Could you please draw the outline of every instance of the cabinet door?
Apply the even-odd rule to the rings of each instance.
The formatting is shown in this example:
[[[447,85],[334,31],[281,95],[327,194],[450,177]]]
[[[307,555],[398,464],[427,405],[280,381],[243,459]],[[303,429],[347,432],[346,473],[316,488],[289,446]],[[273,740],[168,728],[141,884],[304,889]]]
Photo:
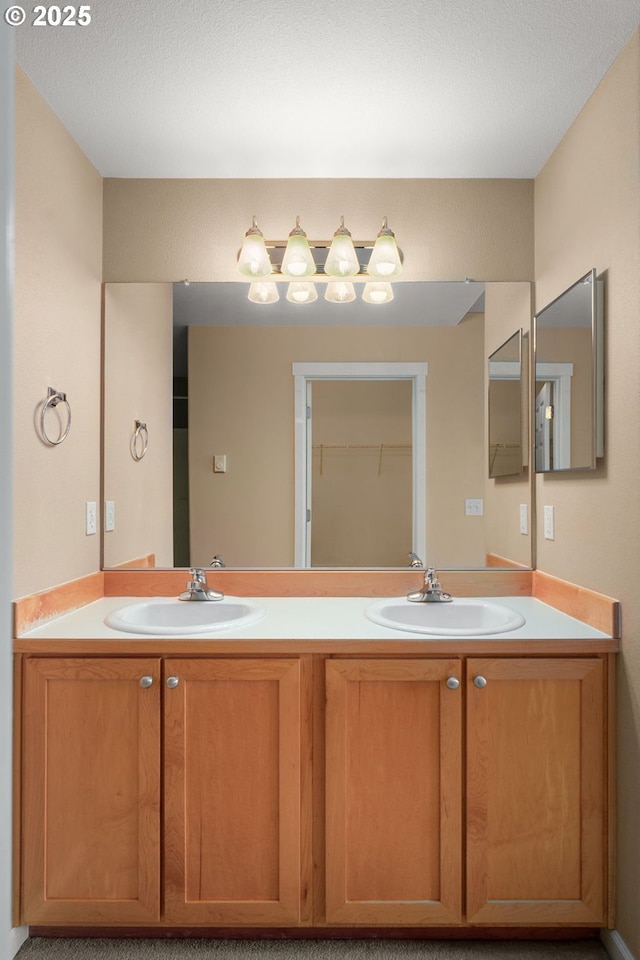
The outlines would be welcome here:
[[[477,659],[468,662],[467,750],[468,754],[467,804],[468,832],[467,842],[468,922],[481,924],[540,923],[602,923],[604,916],[604,756],[603,665],[598,659]]]
[[[449,689],[445,681],[462,676],[459,660],[333,660],[326,663],[327,703],[326,792],[326,918],[329,923],[377,925],[458,923],[461,918],[461,687]]]
[[[55,659],[37,658],[24,660],[23,784],[22,842],[23,846],[23,923],[110,924],[158,920],[160,907],[159,842],[160,742],[160,661],[155,659]]]
[[[298,923],[301,911],[301,704],[300,661],[292,659],[204,659],[167,661],[165,701],[165,901],[167,920],[212,925]]]

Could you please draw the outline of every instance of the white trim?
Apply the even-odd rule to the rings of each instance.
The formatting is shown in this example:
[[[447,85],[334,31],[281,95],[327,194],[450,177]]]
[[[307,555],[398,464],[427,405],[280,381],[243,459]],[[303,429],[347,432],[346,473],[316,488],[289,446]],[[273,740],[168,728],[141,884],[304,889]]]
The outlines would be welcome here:
[[[617,930],[602,929],[600,932],[600,938],[611,960],[637,960]]]
[[[304,376],[294,375],[294,523],[295,527],[294,546],[294,567],[299,568],[305,568],[307,564],[306,505],[307,491],[307,443],[306,439],[307,431],[306,419],[307,393],[307,382]]]
[[[5,458],[5,467],[0,478],[0,848],[4,852],[0,862],[0,955],[13,958],[28,935],[27,927],[12,928],[11,860],[12,814],[12,657],[11,600],[13,595],[12,580],[12,471],[11,467],[13,403],[14,388],[11,364],[14,314],[13,300],[14,212],[15,77],[14,46],[15,32],[3,24],[0,28],[0,140],[3,145],[0,155],[0,446]]]
[[[552,362],[536,362],[536,380],[557,379],[561,377],[573,377],[573,363],[568,363],[560,362],[556,363]]]
[[[9,932],[8,952],[8,960],[12,960],[29,937],[29,931],[27,926],[22,926],[20,927],[14,928]]]
[[[521,361],[489,361],[489,376],[491,380],[519,380],[521,377]]]
[[[308,492],[310,483],[308,459],[307,412],[307,385],[309,381],[318,380],[354,379],[369,380],[409,379],[413,382],[412,397],[413,487],[413,513],[412,549],[426,564],[427,548],[426,519],[426,379],[428,371],[428,363],[331,362],[303,363],[296,362],[291,365],[294,382],[294,562],[295,568],[308,568],[310,564],[310,540],[307,520]]]

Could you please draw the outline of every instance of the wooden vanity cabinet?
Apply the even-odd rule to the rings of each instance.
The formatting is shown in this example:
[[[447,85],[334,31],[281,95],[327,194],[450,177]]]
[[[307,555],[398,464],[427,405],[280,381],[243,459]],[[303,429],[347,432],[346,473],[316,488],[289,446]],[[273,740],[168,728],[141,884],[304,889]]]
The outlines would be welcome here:
[[[465,923],[474,926],[605,925],[607,743],[603,660],[596,658],[511,658],[456,660],[333,660],[326,663],[327,719],[326,921],[331,924],[425,925]],[[461,720],[466,711],[464,766]],[[455,687],[465,668],[467,682]],[[467,860],[463,870],[463,834]],[[460,818],[464,799],[465,823]]]
[[[24,659],[22,773],[22,922],[33,924],[75,924],[152,923],[160,919],[160,700],[161,662],[159,658],[107,658]]]
[[[310,831],[310,698],[304,688],[302,658],[280,659],[123,659],[110,657],[59,659],[24,658],[22,780],[22,922],[34,925],[268,925],[295,925],[308,921],[311,864],[310,843],[303,844],[303,829]],[[163,732],[164,828],[161,834],[161,728]]]
[[[606,814],[606,723],[603,661],[595,658],[498,658],[467,661],[467,798],[467,921],[471,924],[507,925],[512,924],[605,924]]]
[[[22,711],[21,922],[41,926],[289,927],[304,926],[598,926],[607,924],[607,822],[608,798],[607,662],[601,657],[502,657],[480,658],[274,656],[252,657],[23,657]],[[311,768],[318,777],[312,812]]]
[[[420,925],[459,923],[462,918],[462,736],[461,660],[329,660],[326,665],[326,919],[329,924]]]
[[[301,759],[310,742],[305,706],[309,698],[301,698],[301,663],[299,659],[170,659],[165,662],[164,726],[165,826],[165,921],[179,924],[296,925],[302,922],[310,884],[302,888],[302,786],[309,764]]]

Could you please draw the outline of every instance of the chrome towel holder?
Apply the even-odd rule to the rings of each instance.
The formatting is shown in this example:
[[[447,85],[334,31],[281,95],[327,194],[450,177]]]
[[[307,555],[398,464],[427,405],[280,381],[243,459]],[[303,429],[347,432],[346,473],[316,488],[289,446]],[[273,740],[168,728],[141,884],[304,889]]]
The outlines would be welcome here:
[[[42,402],[39,421],[40,425],[40,436],[44,443],[50,446],[59,445],[65,440],[69,433],[71,426],[71,409],[66,394],[49,386],[47,396],[47,398]],[[51,438],[47,432],[45,421],[47,411],[51,408],[56,408],[61,402],[66,407],[67,419],[66,426],[57,439]]]
[[[131,437],[130,448],[132,458],[136,461],[142,460],[146,453],[148,448],[149,438],[148,429],[146,423],[136,419],[134,432]]]

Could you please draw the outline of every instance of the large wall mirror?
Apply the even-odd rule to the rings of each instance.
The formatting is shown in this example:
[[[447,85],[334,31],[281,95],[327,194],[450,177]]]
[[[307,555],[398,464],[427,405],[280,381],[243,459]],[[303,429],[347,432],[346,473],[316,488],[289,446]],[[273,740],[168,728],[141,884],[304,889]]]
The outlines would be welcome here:
[[[310,304],[253,304],[243,283],[105,284],[104,321],[103,499],[110,504],[103,540],[103,566],[207,567],[215,557],[232,568],[284,568],[298,566],[408,567],[410,552],[440,569],[531,564],[530,538],[519,533],[519,504],[530,504],[530,480],[525,468],[511,485],[488,477],[487,358],[515,329],[530,329],[531,283],[465,282],[397,282],[392,304],[328,303],[321,298]],[[402,375],[326,379],[312,386],[313,430],[307,463],[314,515],[306,558],[296,554],[296,369],[305,364],[360,365],[397,370],[408,364],[425,371],[419,409],[415,381]],[[416,459],[422,458],[422,480],[417,483]]]
[[[598,281],[594,269],[581,278],[535,316],[535,472],[548,472],[595,469],[597,458],[604,455],[603,281]]]

